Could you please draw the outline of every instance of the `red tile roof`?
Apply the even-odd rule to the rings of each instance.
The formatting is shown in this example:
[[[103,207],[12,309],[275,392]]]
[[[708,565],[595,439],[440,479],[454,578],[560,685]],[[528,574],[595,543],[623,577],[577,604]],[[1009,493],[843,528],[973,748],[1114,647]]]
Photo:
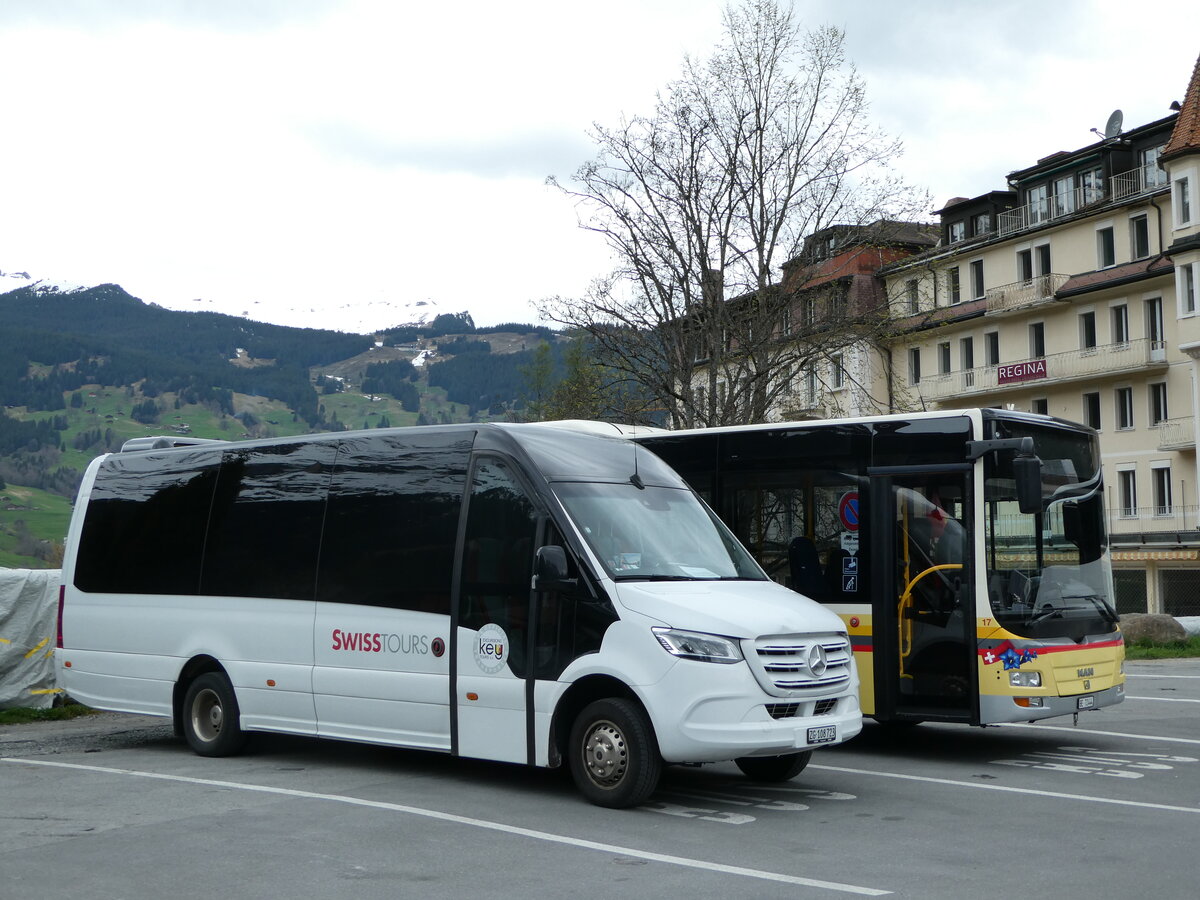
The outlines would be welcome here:
[[[1159,158],[1166,159],[1192,152],[1200,152],[1200,56],[1198,58],[1170,139]]]

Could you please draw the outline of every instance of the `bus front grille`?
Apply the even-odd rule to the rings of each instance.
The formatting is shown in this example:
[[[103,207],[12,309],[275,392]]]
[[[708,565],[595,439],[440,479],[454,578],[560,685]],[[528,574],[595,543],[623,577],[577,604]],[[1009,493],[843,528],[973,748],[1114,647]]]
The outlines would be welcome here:
[[[754,641],[754,653],[747,656],[759,682],[768,693],[787,696],[835,693],[847,684],[851,675],[851,657],[849,641],[842,635],[781,635],[761,637]]]
[[[769,715],[774,719],[792,718],[801,714],[802,704],[798,701],[780,703],[766,704],[765,707]],[[836,710],[838,700],[834,698],[824,698],[812,704],[811,716],[823,716],[833,714]]]

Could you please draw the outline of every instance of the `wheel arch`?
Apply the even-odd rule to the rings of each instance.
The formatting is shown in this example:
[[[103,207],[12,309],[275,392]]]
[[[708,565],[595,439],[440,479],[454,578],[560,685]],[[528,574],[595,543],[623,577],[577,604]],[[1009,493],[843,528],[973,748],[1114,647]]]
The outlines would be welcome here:
[[[193,657],[186,662],[178,676],[173,687],[172,700],[172,721],[174,733],[177,737],[183,735],[183,712],[184,700],[189,686],[198,676],[212,672],[218,672],[228,677],[227,671],[216,658],[205,654],[201,654]]]
[[[573,724],[580,712],[589,704],[597,700],[618,697],[637,703],[649,716],[644,704],[633,689],[619,679],[609,675],[595,674],[584,677],[572,684],[558,701],[552,718],[549,739],[549,766],[556,768],[562,765]]]

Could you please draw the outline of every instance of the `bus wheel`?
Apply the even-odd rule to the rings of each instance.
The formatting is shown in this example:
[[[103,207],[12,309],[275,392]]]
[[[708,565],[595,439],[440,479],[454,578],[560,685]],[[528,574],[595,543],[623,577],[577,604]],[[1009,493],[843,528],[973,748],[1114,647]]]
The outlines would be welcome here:
[[[186,692],[182,719],[184,736],[191,747],[198,755],[216,757],[234,755],[244,747],[248,736],[239,728],[239,711],[235,694],[226,676],[220,673],[210,672],[200,676],[193,681]]]
[[[813,751],[809,750],[791,754],[767,757],[746,757],[734,759],[735,764],[743,774],[754,780],[768,782],[780,782],[789,780],[799,774],[809,763]]]
[[[654,792],[660,776],[662,764],[652,726],[646,715],[636,703],[619,698],[594,701],[586,707],[575,720],[570,736],[569,762],[573,778],[581,793],[593,804],[610,808],[626,808],[641,804]]]

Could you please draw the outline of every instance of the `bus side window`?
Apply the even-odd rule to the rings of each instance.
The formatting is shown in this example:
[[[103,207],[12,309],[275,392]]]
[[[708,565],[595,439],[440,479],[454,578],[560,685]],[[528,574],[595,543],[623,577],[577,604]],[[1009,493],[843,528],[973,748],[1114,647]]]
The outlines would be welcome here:
[[[533,502],[508,464],[497,458],[481,457],[476,461],[468,504],[466,535],[463,555],[459,625],[477,630],[486,624],[496,624],[504,630],[510,645],[509,668],[520,678],[526,674],[528,632],[534,547],[538,518]]]

